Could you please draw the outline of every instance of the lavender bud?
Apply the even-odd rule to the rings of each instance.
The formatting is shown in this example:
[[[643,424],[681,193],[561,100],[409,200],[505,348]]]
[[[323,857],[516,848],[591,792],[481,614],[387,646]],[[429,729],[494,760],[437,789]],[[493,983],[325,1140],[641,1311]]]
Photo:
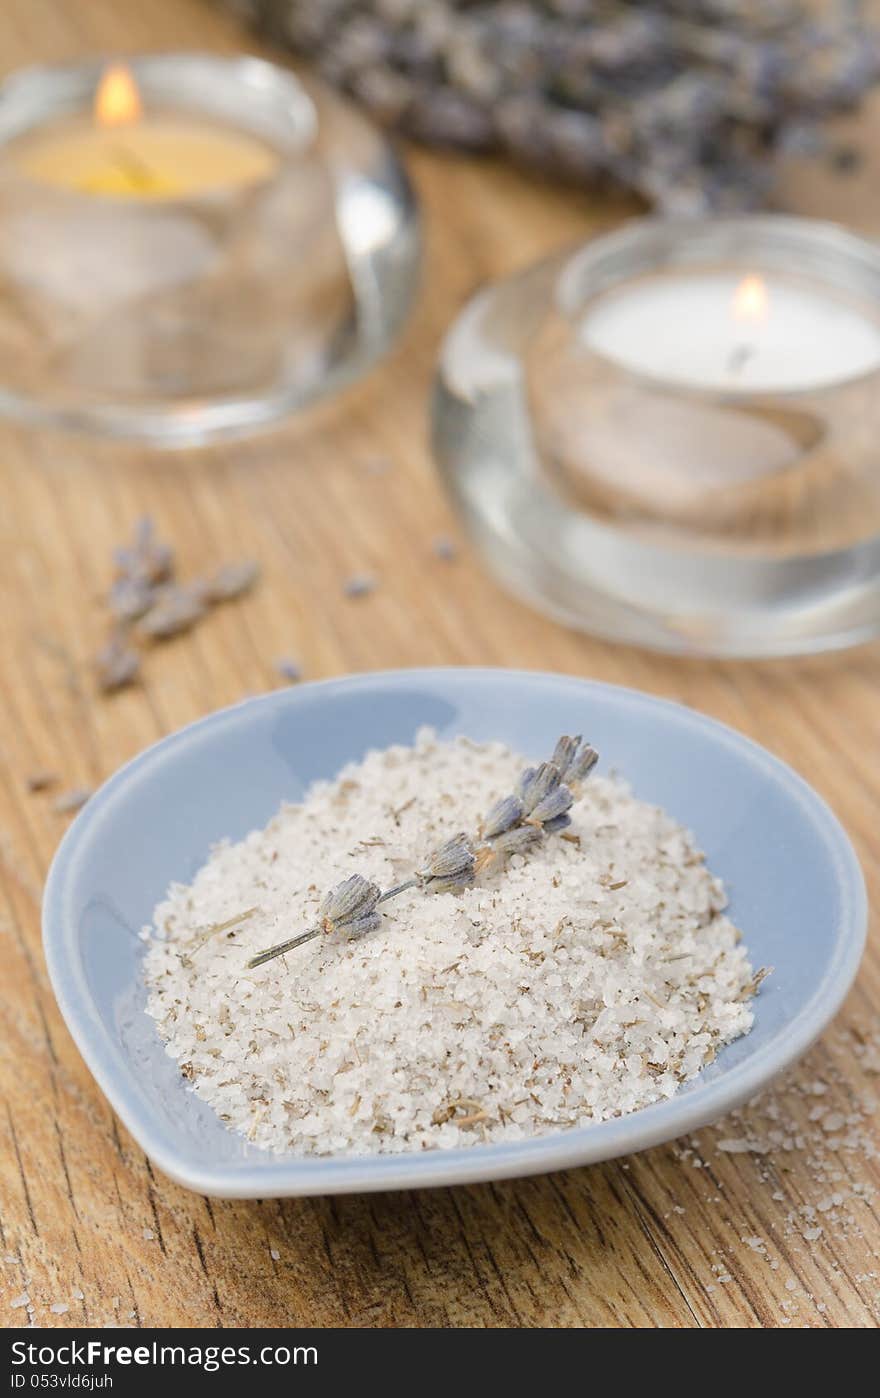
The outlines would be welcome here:
[[[549,794],[560,782],[559,769],[552,763],[543,763],[537,768],[527,768],[522,774],[517,784],[517,794],[521,800],[525,816],[529,815]]]
[[[501,799],[494,804],[484,819],[482,830],[483,837],[490,840],[516,825],[523,818],[523,805],[518,796],[510,795]]]
[[[517,853],[525,853],[541,840],[543,833],[541,826],[526,825],[517,827],[503,833],[492,841],[491,847],[493,851],[506,855]]]
[[[574,801],[571,792],[567,786],[560,784],[552,789],[532,810],[528,818],[530,823],[545,825],[549,822],[568,812]]]
[[[567,775],[569,782],[582,781],[592,772],[599,760],[599,753],[590,745],[585,743],[582,749]]]
[[[583,742],[581,735],[573,737],[562,736],[557,743],[552,760],[559,770],[561,779],[569,783],[585,779],[594,768],[598,760],[598,754],[590,744]]]
[[[143,578],[126,576],[121,576],[114,582],[108,597],[109,607],[116,617],[123,621],[133,621],[144,615],[150,608],[154,599],[152,586]]]
[[[106,693],[121,689],[131,684],[138,676],[140,661],[138,652],[127,646],[122,635],[115,635],[95,656],[94,662],[99,688]]]
[[[123,576],[150,584],[154,584],[167,580],[173,572],[174,558],[172,549],[157,538],[154,523],[150,516],[143,516],[136,522],[133,547],[115,550],[115,557],[118,569]]]
[[[552,763],[558,768],[561,779],[565,780],[582,740],[580,735],[574,736],[567,736],[563,735],[558,740],[551,759]]]
[[[433,852],[425,869],[419,871],[419,878],[431,892],[459,891],[472,883],[475,875],[476,857],[466,834],[460,831]]]
[[[354,874],[328,892],[319,911],[319,918],[326,930],[332,932],[344,930],[371,917],[374,913],[381,891],[376,885],[358,874]]]
[[[165,640],[190,629],[204,614],[204,605],[196,591],[170,584],[154,592],[154,603],[140,621],[138,629],[143,637],[153,640]]]
[[[548,834],[553,834],[561,831],[571,825],[571,818],[567,813],[563,813],[543,823],[543,831]]]
[[[380,913],[374,912],[356,918],[351,921],[345,923],[343,929],[349,936],[354,937],[364,935],[370,932],[379,930],[382,924],[382,917]],[[340,924],[336,924],[337,929]]]
[[[212,576],[200,584],[201,596],[204,603],[211,605],[238,598],[251,589],[257,581],[260,571],[259,565],[253,559],[223,564]]]
[[[458,874],[432,878],[425,885],[426,891],[432,893],[460,893],[474,882],[475,870],[470,871],[462,871]]]
[[[473,862],[473,855],[467,835],[463,832],[459,832],[434,851],[430,858],[429,871],[431,876],[436,877],[457,873]]]

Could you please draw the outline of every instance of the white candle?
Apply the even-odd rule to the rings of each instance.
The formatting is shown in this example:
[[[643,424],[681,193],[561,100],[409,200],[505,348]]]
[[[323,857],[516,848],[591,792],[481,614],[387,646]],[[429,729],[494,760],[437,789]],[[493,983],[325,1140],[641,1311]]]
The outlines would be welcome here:
[[[855,378],[880,367],[880,324],[831,290],[774,271],[762,277],[735,271],[701,272],[674,271],[631,282],[600,297],[586,314],[580,328],[581,338],[595,351],[632,372],[669,385],[735,395],[822,390]]]

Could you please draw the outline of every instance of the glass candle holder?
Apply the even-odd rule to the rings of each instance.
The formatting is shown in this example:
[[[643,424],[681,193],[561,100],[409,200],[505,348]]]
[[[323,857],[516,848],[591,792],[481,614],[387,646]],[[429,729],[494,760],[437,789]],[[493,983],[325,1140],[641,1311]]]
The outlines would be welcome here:
[[[115,69],[103,85],[100,65],[28,70],[11,77],[0,90],[0,412],[28,421],[176,445],[203,443],[219,435],[243,433],[288,414],[361,374],[386,349],[407,313],[416,278],[419,247],[418,223],[410,184],[387,144],[369,124],[326,91],[262,60],[172,53],[130,60],[133,99]],[[106,98],[108,125],[95,125]]]
[[[672,651],[736,656],[787,654],[844,646],[878,634],[880,620],[880,248],[829,224],[772,215],[686,221],[640,220],[481,292],[464,311],[444,342],[436,385],[433,427],[435,452],[452,493],[490,565],[510,587],[557,618],[605,637]]]

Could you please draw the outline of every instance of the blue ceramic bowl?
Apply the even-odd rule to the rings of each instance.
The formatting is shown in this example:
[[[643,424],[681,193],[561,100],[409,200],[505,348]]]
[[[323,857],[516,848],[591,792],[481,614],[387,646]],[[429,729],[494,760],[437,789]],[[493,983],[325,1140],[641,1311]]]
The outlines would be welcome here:
[[[645,1148],[700,1127],[746,1099],[806,1049],[835,1014],[858,969],[866,928],[866,899],[860,867],[843,829],[823,801],[793,772],[749,740],[686,708],[632,691],[567,677],[497,670],[444,669],[365,675],[286,689],[214,714],[149,748],[109,780],[77,817],[58,850],[46,888],[43,917],[45,950],[55,995],[78,1047],[116,1112],[156,1165],[179,1183],[203,1193],[229,1197],[265,1197],[442,1185],[522,1175],[589,1163]],[[603,762],[627,775],[639,797],[661,804],[692,830],[730,892],[732,917],[744,931],[753,964],[776,967],[755,1001],[755,1026],[671,1100],[621,1118],[513,1143],[403,1155],[317,1159],[272,1156],[228,1131],[182,1080],[144,1009],[139,932],[171,880],[190,881],[214,842],[264,825],[283,799],[297,799],[315,778],[327,778],[371,747],[408,742],[427,723],[442,735],[502,740],[532,758],[545,754],[561,731],[581,731],[599,748]]]

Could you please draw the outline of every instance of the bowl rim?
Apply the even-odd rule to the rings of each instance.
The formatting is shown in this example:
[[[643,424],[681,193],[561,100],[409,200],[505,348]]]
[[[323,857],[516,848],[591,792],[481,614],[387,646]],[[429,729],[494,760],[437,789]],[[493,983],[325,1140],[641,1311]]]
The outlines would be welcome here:
[[[867,935],[868,904],[863,872],[848,836],[827,802],[791,767],[737,730],[681,703],[627,687],[573,675],[498,667],[441,666],[375,671],[333,677],[250,697],[210,713],[155,741],[121,766],[94,794],[66,831],[51,863],[42,901],[43,946],[53,992],[77,1049],[116,1114],[146,1154],[174,1182],[202,1194],[228,1198],[288,1197],[462,1184],[524,1176],[595,1163],[660,1144],[709,1124],[751,1097],[808,1049],[839,1009],[858,971]],[[572,1127],[519,1141],[399,1154],[323,1157],[287,1156],[206,1167],[165,1145],[150,1116],[129,1095],[130,1072],[94,1032],[95,1022],[75,984],[77,968],[66,954],[67,908],[77,856],[94,820],[123,795],[132,778],[165,761],[175,749],[230,725],[249,722],[256,709],[284,708],[319,690],[327,693],[416,684],[466,683],[503,677],[509,683],[545,682],[607,697],[632,708],[658,710],[678,725],[697,728],[734,751],[781,787],[811,821],[826,848],[840,894],[841,910],[831,964],[811,995],[789,1023],[784,1039],[776,1038],[712,1081],[659,1103],[608,1121]]]

